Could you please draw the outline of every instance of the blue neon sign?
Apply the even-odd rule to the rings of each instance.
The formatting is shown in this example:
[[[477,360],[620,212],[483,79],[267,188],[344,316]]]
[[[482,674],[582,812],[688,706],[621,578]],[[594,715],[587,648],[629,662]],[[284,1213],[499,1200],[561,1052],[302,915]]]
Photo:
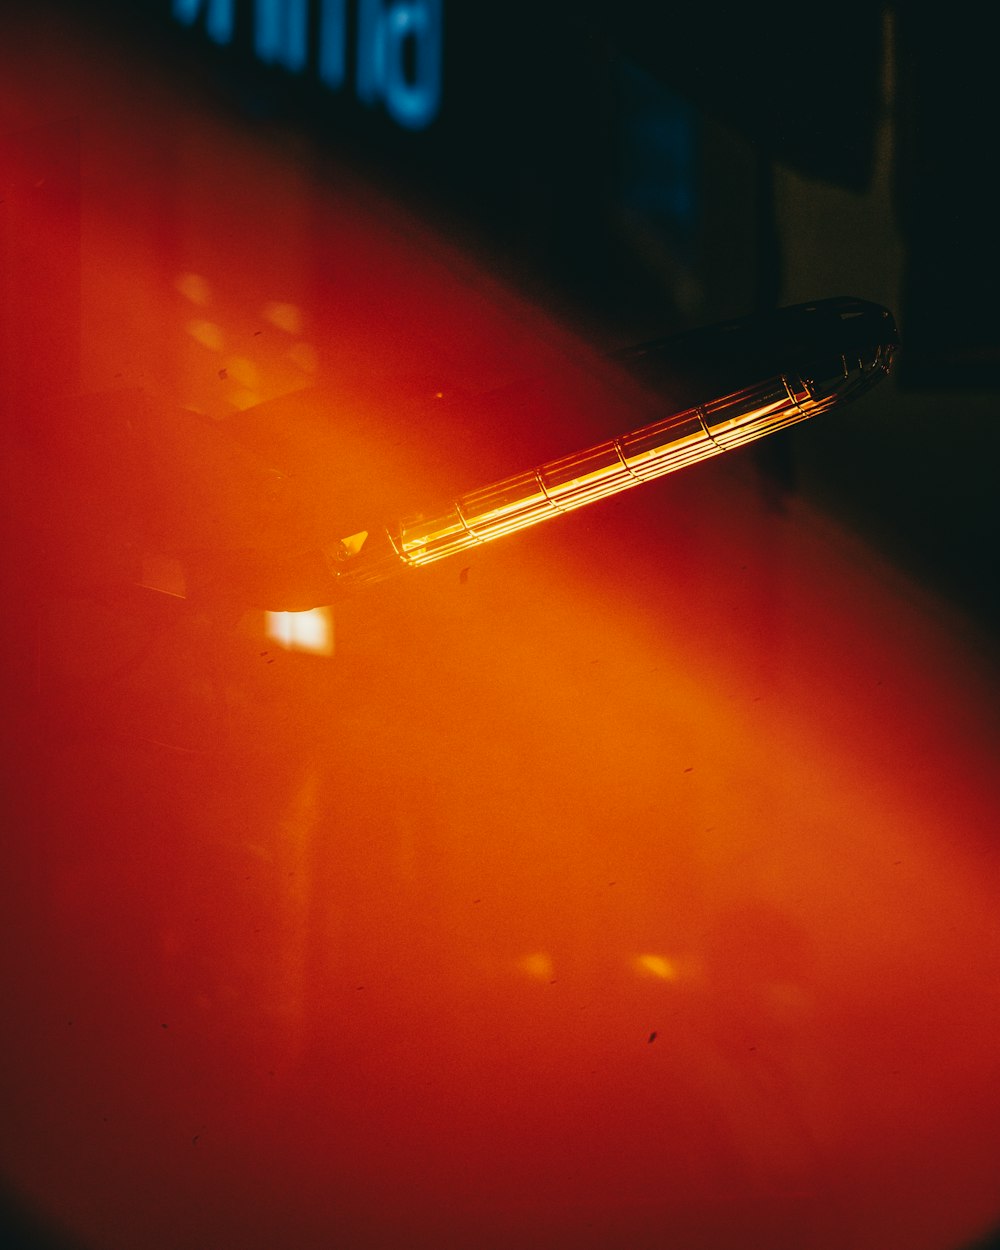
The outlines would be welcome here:
[[[443,0],[253,0],[253,53],[261,62],[300,76],[313,69],[319,81],[333,92],[349,87],[349,68],[353,63],[353,89],[358,100],[371,108],[382,106],[399,126],[412,130],[425,129],[440,113],[442,74]],[[206,36],[220,47],[233,43],[237,25],[236,0],[172,0],[172,16],[181,24],[192,27],[201,22]],[[313,2],[319,7],[314,24],[309,21]],[[354,58],[348,44],[354,31]]]

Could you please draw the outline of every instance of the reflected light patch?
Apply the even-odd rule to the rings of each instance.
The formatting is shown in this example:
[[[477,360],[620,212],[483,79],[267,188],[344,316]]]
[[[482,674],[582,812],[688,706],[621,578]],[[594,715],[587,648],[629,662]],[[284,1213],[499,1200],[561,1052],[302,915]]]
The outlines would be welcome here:
[[[263,396],[260,392],[242,389],[230,394],[227,401],[231,407],[240,412],[255,407],[262,402]]]
[[[203,276],[193,273],[182,273],[175,279],[174,286],[179,293],[191,302],[199,306],[205,306],[211,301],[211,290],[207,281]]]
[[[554,978],[554,966],[550,955],[545,952],[535,952],[528,955],[521,960],[519,966],[522,971],[531,979],[550,981]]]
[[[246,388],[255,389],[260,386],[260,376],[258,367],[254,362],[246,357],[238,356],[232,356],[224,359],[223,368],[228,376]]]
[[[213,351],[222,351],[224,343],[222,332],[218,324],[205,320],[192,320],[187,323],[186,328],[188,335],[201,345]]]
[[[183,272],[173,280],[174,289],[213,318],[201,315],[182,322],[189,350],[193,343],[217,357],[208,367],[200,352],[185,356],[183,365],[189,390],[183,401],[217,420],[251,408],[278,396],[292,393],[312,383],[320,369],[320,358],[315,344],[298,338],[305,320],[299,305],[272,300],[260,306],[260,315],[282,334],[270,337],[266,346],[259,320],[248,322],[242,310],[234,304],[229,284],[221,279],[213,283],[195,272]],[[287,336],[295,336],[289,345]]]
[[[270,324],[291,334],[300,334],[302,329],[302,315],[298,306],[292,303],[270,302],[264,307],[263,316]]]
[[[267,637],[278,643],[286,649],[331,657],[334,652],[334,635],[332,611],[329,607],[321,607],[303,612],[267,612],[265,631]]]
[[[646,953],[636,956],[634,963],[635,970],[640,975],[652,977],[663,980],[672,981],[676,980],[678,976],[678,971],[676,963],[665,956]]]

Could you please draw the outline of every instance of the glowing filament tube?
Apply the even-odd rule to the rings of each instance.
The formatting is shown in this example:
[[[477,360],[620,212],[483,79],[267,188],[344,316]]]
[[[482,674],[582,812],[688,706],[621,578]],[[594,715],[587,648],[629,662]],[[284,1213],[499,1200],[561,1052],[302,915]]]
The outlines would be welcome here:
[[[803,306],[701,332],[700,349],[717,343],[724,369],[726,352],[736,355],[745,350],[747,335],[754,336],[754,352],[766,361],[786,350],[790,365],[758,381],[572,455],[563,457],[461,496],[445,511],[435,516],[406,519],[385,531],[389,546],[366,545],[353,559],[344,558],[337,575],[343,584],[380,579],[395,567],[425,565],[515,532],[745,444],[817,414],[867,389],[888,371],[896,341],[895,326],[888,311],[860,301],[843,299]],[[763,326],[766,350],[758,351]],[[655,357],[658,345],[646,353]],[[638,349],[639,362],[646,349]]]

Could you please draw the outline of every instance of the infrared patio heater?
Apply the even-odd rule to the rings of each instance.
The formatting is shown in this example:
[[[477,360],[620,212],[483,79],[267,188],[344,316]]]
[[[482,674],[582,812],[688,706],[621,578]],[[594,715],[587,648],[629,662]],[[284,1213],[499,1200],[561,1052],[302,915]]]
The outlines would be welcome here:
[[[678,376],[690,403],[645,426],[462,495],[443,511],[414,517],[349,536],[323,553],[338,594],[401,571],[426,565],[565,514],[783,429],[862,394],[888,373],[899,338],[891,312],[873,303],[844,297],[793,306],[656,341],[620,353],[617,360],[643,383],[676,393]]]

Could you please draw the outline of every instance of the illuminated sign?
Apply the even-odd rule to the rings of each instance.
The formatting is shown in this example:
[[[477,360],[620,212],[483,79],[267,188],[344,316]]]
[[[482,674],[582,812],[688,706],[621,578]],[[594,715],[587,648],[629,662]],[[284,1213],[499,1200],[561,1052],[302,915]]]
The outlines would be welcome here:
[[[281,68],[293,75],[313,75],[324,87],[337,92],[352,88],[357,99],[367,107],[383,107],[400,126],[413,130],[423,130],[437,118],[441,102],[443,0],[253,0],[253,52],[261,63]],[[231,45],[237,37],[237,0],[172,0],[171,14],[177,22],[190,27],[200,24],[208,38],[219,46]]]

